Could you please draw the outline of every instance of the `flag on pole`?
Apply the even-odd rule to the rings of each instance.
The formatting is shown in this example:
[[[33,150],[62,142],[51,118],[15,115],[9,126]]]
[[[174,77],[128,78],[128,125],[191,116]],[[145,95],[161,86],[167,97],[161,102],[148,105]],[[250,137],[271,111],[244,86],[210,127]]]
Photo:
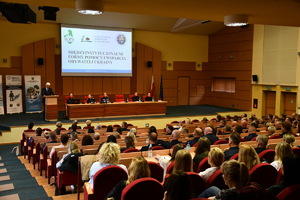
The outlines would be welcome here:
[[[160,99],[163,100],[163,95],[164,97],[163,92],[163,80],[161,75],[160,89]]]
[[[151,89],[150,93],[151,95],[152,98],[154,94],[154,77],[152,73]]]

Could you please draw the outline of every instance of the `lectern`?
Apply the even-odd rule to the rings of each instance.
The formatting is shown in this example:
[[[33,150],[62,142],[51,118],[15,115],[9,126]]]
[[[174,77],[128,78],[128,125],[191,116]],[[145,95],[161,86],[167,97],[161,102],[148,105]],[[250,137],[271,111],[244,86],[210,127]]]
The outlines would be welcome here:
[[[45,109],[44,107],[45,113],[45,121],[57,121],[58,119],[58,109],[57,100],[59,96],[57,95],[52,95],[50,96],[44,96],[45,100]]]

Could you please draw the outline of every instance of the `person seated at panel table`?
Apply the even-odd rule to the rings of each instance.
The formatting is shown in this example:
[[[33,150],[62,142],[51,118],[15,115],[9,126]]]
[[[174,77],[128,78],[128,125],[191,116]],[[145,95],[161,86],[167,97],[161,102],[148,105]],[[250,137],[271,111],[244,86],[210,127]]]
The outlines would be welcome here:
[[[139,97],[137,92],[135,92],[133,98],[132,96],[132,101],[139,101],[140,99],[140,97]]]
[[[147,98],[146,96],[145,101],[152,101],[153,99],[151,95],[151,93],[147,93]]]
[[[103,97],[101,99],[101,103],[109,103],[110,101],[110,100],[106,92],[104,92]]]
[[[95,103],[95,99],[93,98],[91,94],[88,94],[87,104],[88,103]]]
[[[67,100],[67,104],[73,104],[74,98],[74,96],[72,92],[69,93],[69,98]]]

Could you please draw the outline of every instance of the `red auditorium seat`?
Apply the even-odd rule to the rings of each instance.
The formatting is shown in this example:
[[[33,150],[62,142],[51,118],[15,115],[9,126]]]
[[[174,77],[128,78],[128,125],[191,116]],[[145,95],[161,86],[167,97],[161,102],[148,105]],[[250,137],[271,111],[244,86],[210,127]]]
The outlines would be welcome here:
[[[200,171],[205,171],[206,169],[210,167],[210,165],[208,163],[208,157],[204,157],[206,158],[202,159],[198,166],[197,173],[202,172]]]
[[[300,198],[300,184],[296,184],[291,186],[290,186],[286,188],[277,195],[276,198],[278,200],[299,200]]]
[[[160,182],[163,182],[164,170],[158,163],[149,161],[150,162],[148,162],[151,174],[151,177],[155,179]]]
[[[124,188],[123,192],[122,190],[121,200],[142,200],[140,199],[147,200],[159,200],[163,199],[164,195],[164,190],[162,185],[156,180],[152,178],[141,178],[132,182]]]
[[[263,187],[267,189],[268,188],[273,185],[275,185],[277,180],[278,174],[277,170],[271,165],[267,163],[261,163],[256,165],[249,170],[250,178],[250,182],[254,182],[258,183]]]

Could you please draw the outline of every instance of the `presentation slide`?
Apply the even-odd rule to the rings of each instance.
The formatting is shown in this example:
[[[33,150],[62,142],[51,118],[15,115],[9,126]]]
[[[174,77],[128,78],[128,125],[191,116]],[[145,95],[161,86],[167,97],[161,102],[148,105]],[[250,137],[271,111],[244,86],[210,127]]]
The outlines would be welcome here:
[[[96,27],[61,24],[61,42],[62,70],[61,72],[62,76],[111,76],[132,77],[132,29],[120,29]]]

